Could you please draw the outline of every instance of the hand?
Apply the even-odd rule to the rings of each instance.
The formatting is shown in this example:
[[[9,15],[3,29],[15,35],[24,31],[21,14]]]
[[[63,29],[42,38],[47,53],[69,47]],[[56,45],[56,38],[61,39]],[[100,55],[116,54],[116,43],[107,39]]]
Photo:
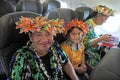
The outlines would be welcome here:
[[[83,65],[79,66],[81,67],[76,67],[75,70],[78,74],[82,74],[82,73],[86,72],[87,68],[85,64]]]
[[[81,67],[84,67],[82,68],[87,69],[87,66],[85,64],[81,64],[80,68]]]
[[[113,37],[107,34],[106,34],[102,36],[101,35],[101,39],[104,41],[108,41],[106,42],[113,41]]]
[[[79,74],[81,74],[85,72],[87,70],[82,67],[78,67],[74,70]]]

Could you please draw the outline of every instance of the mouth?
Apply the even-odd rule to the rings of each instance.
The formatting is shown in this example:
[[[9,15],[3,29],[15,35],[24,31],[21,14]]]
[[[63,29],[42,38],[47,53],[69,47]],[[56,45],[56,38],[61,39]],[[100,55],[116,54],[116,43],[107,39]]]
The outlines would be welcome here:
[[[76,39],[75,39],[72,41],[80,41]]]
[[[41,43],[39,44],[43,46],[46,47],[49,43],[48,42],[46,43]]]

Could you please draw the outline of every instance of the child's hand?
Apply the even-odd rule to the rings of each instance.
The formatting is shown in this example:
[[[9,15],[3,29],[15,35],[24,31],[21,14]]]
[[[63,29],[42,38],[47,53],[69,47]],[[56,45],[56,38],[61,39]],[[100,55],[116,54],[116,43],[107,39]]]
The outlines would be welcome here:
[[[83,64],[79,67],[75,68],[75,70],[78,74],[82,74],[82,73],[86,72],[87,68],[85,64]]]

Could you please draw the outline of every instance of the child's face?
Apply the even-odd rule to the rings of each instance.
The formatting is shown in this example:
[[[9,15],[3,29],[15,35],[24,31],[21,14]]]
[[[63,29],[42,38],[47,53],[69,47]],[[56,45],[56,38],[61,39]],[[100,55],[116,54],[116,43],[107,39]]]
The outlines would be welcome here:
[[[79,43],[81,38],[82,38],[82,34],[81,30],[77,28],[73,28],[73,29],[70,33],[69,37],[71,41],[75,44]]]

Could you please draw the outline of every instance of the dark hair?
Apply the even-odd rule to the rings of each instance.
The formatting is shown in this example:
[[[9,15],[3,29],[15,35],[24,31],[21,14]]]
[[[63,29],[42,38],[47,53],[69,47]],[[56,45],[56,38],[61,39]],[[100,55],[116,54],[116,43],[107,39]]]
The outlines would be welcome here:
[[[81,32],[82,30],[82,29],[78,27],[73,26],[73,27],[70,28],[67,32],[66,37],[69,36],[69,35],[72,31],[74,28],[78,28]]]

